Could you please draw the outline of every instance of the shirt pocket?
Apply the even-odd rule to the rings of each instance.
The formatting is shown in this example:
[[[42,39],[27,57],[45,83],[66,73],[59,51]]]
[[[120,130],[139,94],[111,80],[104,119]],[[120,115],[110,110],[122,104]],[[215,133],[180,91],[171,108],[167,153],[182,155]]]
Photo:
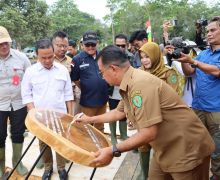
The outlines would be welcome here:
[[[13,66],[13,70],[15,73],[15,74],[19,75],[20,78],[22,78],[24,73],[24,68],[20,66],[16,65],[17,66]]]
[[[48,83],[47,85],[47,80],[45,79],[36,79],[32,81],[33,88],[33,92],[37,94],[42,94],[45,89],[47,89]]]
[[[65,85],[66,85],[67,77],[61,76],[56,76],[55,79],[55,86],[57,91],[64,91]]]

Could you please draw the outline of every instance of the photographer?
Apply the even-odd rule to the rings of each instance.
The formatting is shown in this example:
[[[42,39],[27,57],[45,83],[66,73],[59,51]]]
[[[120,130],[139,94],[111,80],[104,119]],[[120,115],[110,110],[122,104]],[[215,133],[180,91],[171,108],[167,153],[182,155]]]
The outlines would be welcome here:
[[[206,42],[204,41],[205,37],[205,28],[208,24],[207,20],[197,20],[197,22],[195,24],[196,28],[196,32],[195,41],[197,45],[201,50],[205,50],[206,48],[205,49],[206,45]]]
[[[167,52],[166,56],[167,62],[167,64],[173,67],[181,74],[182,78],[181,84],[179,86],[183,88],[183,93],[182,98],[186,104],[190,107],[192,107],[192,100],[194,95],[195,83],[195,75],[185,76],[182,69],[181,64],[181,63],[177,61],[173,61],[174,58],[178,58],[181,56],[181,52],[184,51],[187,55],[188,53],[191,57],[195,57],[197,53],[194,47],[196,46],[195,42],[187,40],[183,41],[182,37],[174,37],[170,42],[171,45],[166,46],[165,48]]]
[[[220,16],[211,19],[207,27],[207,40],[211,47],[203,51],[194,59],[193,59],[188,55],[181,53],[181,57],[177,59],[180,63],[181,62],[184,74],[188,76],[189,75],[196,74],[196,86],[195,93],[192,104],[192,107],[201,120],[209,131],[212,137],[215,142],[216,147],[215,151],[211,156],[211,170],[213,174],[212,180],[216,180],[220,179],[220,128],[220,95],[219,91],[220,87],[220,29]]]

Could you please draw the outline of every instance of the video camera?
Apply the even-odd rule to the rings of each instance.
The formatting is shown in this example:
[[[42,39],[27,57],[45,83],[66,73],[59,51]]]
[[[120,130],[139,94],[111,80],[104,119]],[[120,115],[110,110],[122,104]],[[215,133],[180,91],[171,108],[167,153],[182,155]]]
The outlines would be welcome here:
[[[185,43],[188,41],[184,41],[182,37],[175,37],[170,41],[170,45],[174,46],[174,51],[170,54],[169,52],[167,55],[168,65],[171,65],[172,63],[172,59],[177,59],[181,57],[181,52],[185,54],[189,54],[191,49],[195,48],[198,46],[193,42],[194,44]]]
[[[196,32],[195,41],[198,46],[198,48],[200,48],[202,50],[206,49],[207,43],[205,39],[206,35],[206,27],[208,24],[208,20],[206,19],[200,19],[196,21],[195,24],[196,28]]]
[[[200,19],[196,21],[196,25],[205,26],[209,25],[208,24],[208,20],[206,19]]]

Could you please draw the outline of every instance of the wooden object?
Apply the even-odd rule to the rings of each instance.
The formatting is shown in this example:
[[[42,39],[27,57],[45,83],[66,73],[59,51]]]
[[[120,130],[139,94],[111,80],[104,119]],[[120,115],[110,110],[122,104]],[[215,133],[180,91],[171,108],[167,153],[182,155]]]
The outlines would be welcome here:
[[[88,124],[87,125],[83,124],[70,124],[73,120],[73,116],[55,110],[49,109],[33,109],[28,112],[25,123],[29,131],[42,141],[68,160],[84,165],[94,167],[94,165],[89,163],[95,158],[92,153],[97,151],[101,148],[107,147],[111,145],[110,141],[109,141],[105,135],[98,130],[92,126]]]
[[[16,170],[15,170],[10,178],[10,180],[25,180],[25,176],[22,176],[18,174]],[[27,179],[30,180],[41,180],[42,178],[38,176],[34,175],[32,175]],[[6,167],[5,171],[6,172],[4,173],[9,175],[11,170],[13,170],[9,167]]]

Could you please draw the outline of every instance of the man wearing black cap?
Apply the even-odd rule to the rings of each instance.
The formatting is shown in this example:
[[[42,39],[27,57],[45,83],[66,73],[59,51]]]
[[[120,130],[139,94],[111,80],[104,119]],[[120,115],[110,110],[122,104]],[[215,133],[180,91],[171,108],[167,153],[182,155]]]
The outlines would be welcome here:
[[[89,116],[99,115],[106,112],[106,105],[108,98],[108,94],[107,89],[108,91],[107,83],[102,78],[100,74],[96,59],[97,53],[97,46],[98,38],[96,32],[91,30],[87,30],[83,35],[83,51],[73,58],[72,65],[71,75],[71,79],[81,90],[81,95],[80,99],[81,111],[85,114]],[[104,133],[104,123],[100,124],[94,124],[95,127]]]
[[[69,40],[69,45],[67,49],[67,51],[68,51],[66,55],[72,58],[78,53],[77,49],[77,45],[75,41],[73,40]]]

